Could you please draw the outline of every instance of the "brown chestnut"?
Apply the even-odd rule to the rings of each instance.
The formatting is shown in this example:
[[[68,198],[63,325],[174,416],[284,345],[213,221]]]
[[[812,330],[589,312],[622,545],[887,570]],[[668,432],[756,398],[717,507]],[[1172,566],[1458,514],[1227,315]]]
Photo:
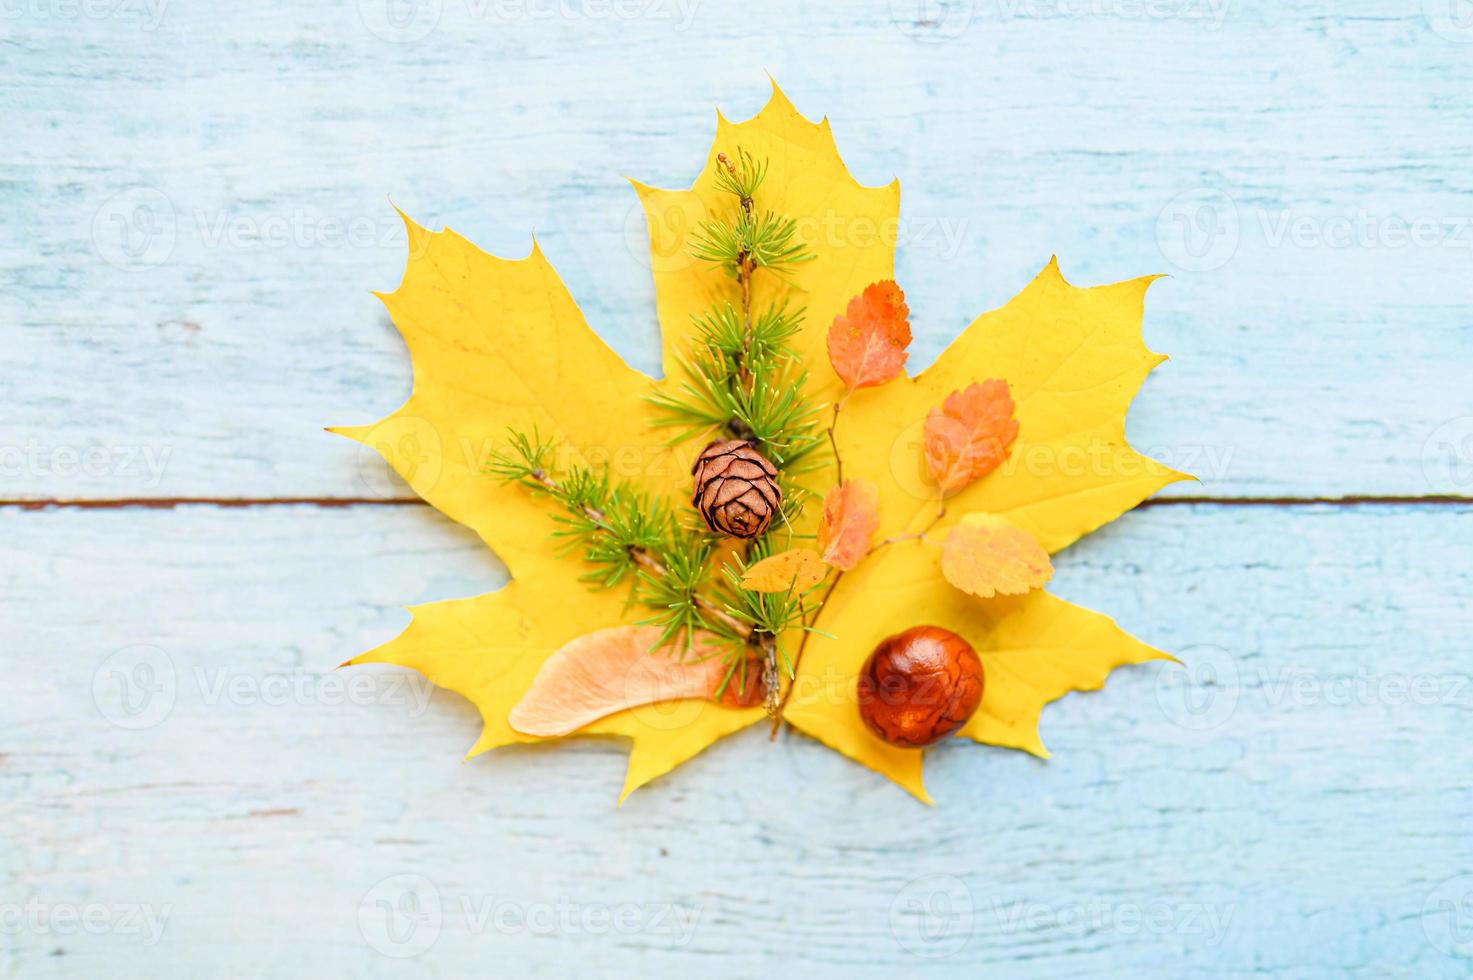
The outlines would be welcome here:
[[[984,685],[984,669],[974,649],[961,636],[938,626],[917,626],[883,640],[864,663],[858,678],[859,711],[866,725],[882,740],[899,747],[921,747],[931,745],[957,732],[980,706]]]

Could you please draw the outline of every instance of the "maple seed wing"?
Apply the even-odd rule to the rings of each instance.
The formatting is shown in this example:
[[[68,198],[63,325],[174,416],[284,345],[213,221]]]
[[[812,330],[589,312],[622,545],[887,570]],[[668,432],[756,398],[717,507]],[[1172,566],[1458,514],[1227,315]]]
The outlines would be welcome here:
[[[565,736],[597,720],[628,708],[672,700],[714,697],[726,671],[720,656],[709,656],[719,641],[709,634],[698,634],[692,654],[682,657],[679,650],[668,648],[652,649],[662,633],[657,627],[618,626],[600,630],[573,640],[558,649],[543,664],[526,693],[507,716],[512,728],[524,734],[546,737]]]

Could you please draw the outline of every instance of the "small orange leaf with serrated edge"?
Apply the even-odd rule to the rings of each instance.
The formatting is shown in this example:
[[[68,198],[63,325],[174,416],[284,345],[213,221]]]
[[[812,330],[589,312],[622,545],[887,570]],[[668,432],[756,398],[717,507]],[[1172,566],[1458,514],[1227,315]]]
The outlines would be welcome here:
[[[943,495],[954,493],[993,471],[1007,458],[1010,447],[1018,432],[1018,422],[1013,418],[1014,406],[1007,382],[993,379],[950,393],[940,408],[932,409],[925,420],[924,445],[926,462]]]
[[[1048,555],[1032,534],[999,516],[983,513],[973,513],[964,516],[950,532],[943,547],[941,563],[942,572],[948,581],[962,591],[984,599],[997,595],[1023,595],[1042,586],[1052,577],[1053,569]]]
[[[828,572],[819,554],[811,549],[798,548],[782,552],[756,562],[747,569],[741,579],[741,588],[757,592],[786,592],[790,590],[797,594],[806,592],[818,584]]]
[[[852,570],[869,550],[871,540],[879,525],[879,490],[872,482],[861,479],[851,479],[833,488],[826,495],[817,535],[817,547],[824,561],[841,570]]]
[[[845,313],[835,317],[827,336],[827,350],[831,364],[847,388],[852,390],[884,384],[901,374],[908,355],[907,348],[912,338],[903,292],[892,279],[871,284],[849,302]]]

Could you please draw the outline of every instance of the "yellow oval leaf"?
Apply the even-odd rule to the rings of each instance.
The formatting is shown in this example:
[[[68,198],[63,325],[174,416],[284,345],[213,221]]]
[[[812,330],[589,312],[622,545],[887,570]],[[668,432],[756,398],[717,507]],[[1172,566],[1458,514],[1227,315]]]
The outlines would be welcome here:
[[[1048,554],[1032,534],[999,516],[985,513],[974,513],[964,516],[949,534],[944,545],[941,563],[942,571],[948,581],[962,591],[983,598],[990,598],[997,594],[1020,595],[1041,587],[1051,578],[1053,571]]]
[[[827,569],[818,552],[805,548],[798,548],[776,554],[755,563],[746,570],[741,581],[742,587],[751,591],[762,592],[786,592],[792,590],[797,593],[806,592],[824,579]]]

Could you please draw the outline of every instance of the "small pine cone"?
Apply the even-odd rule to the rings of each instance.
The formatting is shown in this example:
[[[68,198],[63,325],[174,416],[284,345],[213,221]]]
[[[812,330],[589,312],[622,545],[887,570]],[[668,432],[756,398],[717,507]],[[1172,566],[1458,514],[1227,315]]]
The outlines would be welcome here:
[[[766,531],[774,514],[779,511],[782,495],[776,479],[777,469],[745,440],[715,441],[703,450],[692,469],[695,484],[692,502],[712,531],[744,539],[753,538]]]

